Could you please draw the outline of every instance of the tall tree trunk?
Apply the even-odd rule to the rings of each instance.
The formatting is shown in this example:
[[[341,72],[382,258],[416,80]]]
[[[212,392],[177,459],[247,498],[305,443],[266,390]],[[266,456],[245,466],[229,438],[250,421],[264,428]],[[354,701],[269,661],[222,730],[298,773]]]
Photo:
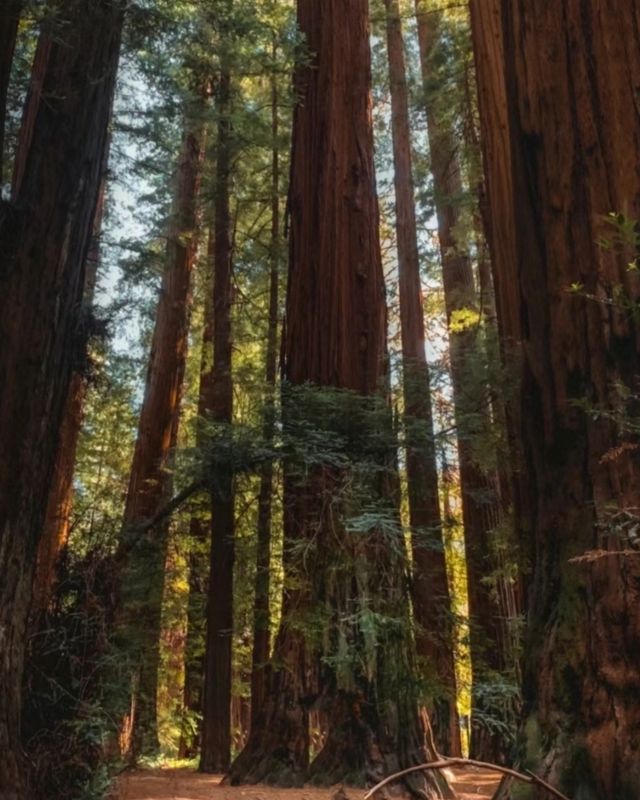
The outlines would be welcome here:
[[[637,395],[639,329],[636,315],[628,312],[640,299],[639,279],[628,263],[638,257],[637,221],[640,216],[640,127],[629,119],[629,109],[636,107],[640,76],[640,16],[637,4],[617,0],[604,8],[594,0],[572,0],[559,4],[535,0],[511,0],[501,3],[505,51],[500,80],[505,79],[513,175],[512,194],[499,219],[514,221],[516,289],[523,359],[521,426],[524,454],[520,473],[529,511],[518,523],[531,532],[535,556],[529,609],[525,672],[525,757],[529,765],[571,796],[599,800],[640,796],[640,678],[640,568],[637,551],[638,466],[636,437],[616,421],[637,415],[636,402],[624,397]],[[624,213],[634,226],[631,238],[620,236],[621,219],[606,222],[607,213]],[[496,278],[503,282],[513,277],[499,261]]]
[[[28,158],[34,134],[34,130],[42,97],[45,78],[47,74],[48,65],[55,34],[55,18],[47,18],[42,24],[36,47],[31,73],[29,87],[23,111],[18,141],[14,160],[11,193],[13,201],[17,198],[25,172]]]
[[[31,595],[33,572],[52,479],[61,422],[76,357],[86,346],[78,335],[87,254],[98,196],[119,52],[123,3],[72,0],[59,10],[59,31],[52,48],[44,81],[45,103],[40,104],[23,180],[15,204],[0,207],[0,252],[2,256],[0,304],[0,386],[0,438],[3,450],[0,473],[0,604],[0,796],[9,800],[23,800],[19,747],[21,682],[25,645],[25,630]]]
[[[499,674],[502,682],[510,660],[504,649],[507,639],[504,628],[505,610],[498,607],[492,585],[486,580],[496,569],[492,539],[504,515],[498,474],[485,474],[473,452],[473,431],[468,423],[470,419],[482,419],[482,425],[473,424],[477,433],[490,428],[489,386],[485,387],[485,407],[477,385],[470,385],[468,377],[470,360],[486,358],[476,324],[457,332],[452,324],[458,312],[477,311],[479,304],[471,259],[457,239],[456,231],[461,221],[459,204],[463,189],[458,141],[449,121],[442,117],[433,101],[433,61],[443,30],[443,11],[427,10],[424,0],[415,1],[431,163],[434,185],[446,311],[449,324],[450,362],[457,433],[468,584],[472,673],[472,719],[471,754],[477,758],[500,763],[505,761],[509,750],[508,737],[504,737],[504,703],[491,686]]]
[[[230,465],[212,477],[211,494],[211,548],[203,704],[202,744],[199,770],[208,773],[226,772],[230,764],[231,750],[231,715],[233,611],[233,580],[235,541],[234,532],[234,478]],[[230,426],[233,410],[231,311],[232,307],[232,239],[230,206],[231,150],[231,77],[228,68],[222,68],[216,98],[216,106],[219,117],[218,126],[214,220],[215,227],[213,297],[214,333],[213,340],[212,421]]]
[[[517,294],[514,209],[511,205],[512,189],[511,145],[509,137],[504,66],[504,46],[501,16],[501,0],[470,0],[470,9],[480,116],[486,198],[481,204],[485,233],[490,249],[498,319],[503,346],[508,349],[517,347],[520,327],[520,311]]]
[[[0,187],[4,180],[4,145],[8,91],[20,17],[24,0],[7,0],[0,22]]]
[[[272,504],[274,471],[272,461],[267,461],[262,469],[258,502],[258,516],[257,545],[251,685],[251,727],[256,725],[265,700],[267,665],[270,649],[270,583]],[[280,154],[278,141],[279,125],[278,92],[277,75],[272,77],[272,140],[271,235],[268,331],[266,361],[266,385],[267,395],[265,404],[263,432],[266,444],[272,444],[275,432],[275,400],[278,346],[279,272],[281,243],[280,234]],[[274,44],[274,58],[277,52]]]
[[[195,115],[191,109],[185,113],[185,127],[176,181],[174,208],[167,239],[166,264],[157,311],[146,383],[124,514],[121,547],[131,548],[121,581],[122,599],[123,635],[131,640],[124,643],[132,658],[133,698],[129,754],[134,760],[143,753],[157,750],[156,694],[159,662],[159,642],[168,528],[163,522],[140,537],[137,526],[153,518],[170,493],[169,455],[176,438],[188,341],[189,303],[191,275],[197,252],[197,203],[203,153],[201,111],[198,105]]]
[[[209,534],[211,526],[209,515],[195,512],[190,521],[189,590],[187,609],[187,629],[184,654],[185,672],[183,704],[186,720],[181,734],[180,753],[182,758],[192,758],[200,751],[201,735],[201,719],[194,725],[202,713],[204,673],[204,645],[206,634],[206,604],[209,568]],[[213,268],[215,257],[215,239],[213,227],[209,233],[206,273],[202,282],[205,294],[198,408],[198,426],[196,430],[196,445],[200,450],[206,446],[205,420],[210,416],[213,405],[213,347],[214,329],[213,306]]]
[[[76,449],[82,421],[82,414],[85,392],[85,381],[81,373],[74,372],[65,406],[53,479],[48,501],[42,537],[39,544],[36,568],[34,578],[31,613],[34,618],[47,609],[56,581],[56,574],[60,556],[68,540],[71,517],[72,485]]]
[[[298,0],[298,18],[315,63],[298,68],[297,87],[301,103],[296,107],[290,194],[291,224],[287,320],[283,345],[284,376],[292,387],[283,398],[285,428],[301,421],[330,429],[350,420],[338,411],[321,414],[323,393],[310,395],[308,409],[294,388],[307,384],[345,390],[346,410],[360,408],[363,396],[375,395],[384,388],[386,317],[373,160],[373,139],[370,108],[370,65],[368,3],[364,0],[329,0],[321,5],[314,0]],[[308,766],[308,706],[321,687],[328,700],[329,731],[327,741],[311,770],[313,780],[366,782],[394,763],[405,764],[431,756],[416,698],[406,685],[395,683],[395,696],[386,691],[385,679],[411,658],[410,645],[402,638],[393,652],[378,647],[372,675],[357,667],[370,662],[358,621],[353,629],[344,612],[357,621],[365,612],[359,590],[370,596],[373,552],[393,568],[384,571],[386,591],[408,603],[399,586],[393,560],[376,532],[366,537],[349,537],[341,522],[333,529],[335,490],[344,481],[332,466],[318,466],[303,480],[292,463],[285,466],[285,588],[282,619],[274,650],[266,702],[246,747],[232,767],[233,782],[266,780],[290,786],[303,783]],[[318,686],[318,648],[305,642],[302,623],[323,604],[331,615],[324,687]],[[330,664],[337,656],[334,645],[343,625],[353,634],[355,672],[346,686]],[[335,584],[326,568],[333,535],[339,536],[348,552],[348,565]],[[420,779],[424,797],[442,797],[439,780]],[[314,547],[318,561],[311,572],[301,546]]]
[[[78,368],[73,374],[65,407],[53,480],[50,491],[42,536],[39,546],[34,581],[32,607],[31,612],[33,617],[46,609],[54,589],[59,559],[68,541],[70,530],[73,495],[73,479],[77,447],[82,424],[84,403],[87,388],[86,377]],[[109,151],[107,146],[103,167],[103,178],[93,226],[93,234],[87,258],[83,305],[85,312],[89,311],[93,300],[100,255],[100,237],[104,212],[106,185],[105,180]]]
[[[413,176],[408,91],[403,34],[398,0],[385,0],[387,42],[392,113],[392,124],[402,350],[405,427],[407,443],[407,474],[414,571],[413,584],[414,615],[418,628],[416,639],[418,655],[423,658],[431,681],[436,685],[427,704],[438,752],[461,756],[460,734],[458,718],[451,599],[448,583],[438,489],[438,476],[435,451],[429,370],[427,362]]]

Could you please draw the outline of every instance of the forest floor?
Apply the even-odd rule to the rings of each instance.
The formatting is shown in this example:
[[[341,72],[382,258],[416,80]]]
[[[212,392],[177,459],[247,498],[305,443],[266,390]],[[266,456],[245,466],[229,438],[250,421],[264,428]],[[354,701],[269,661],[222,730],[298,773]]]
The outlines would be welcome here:
[[[335,790],[309,787],[302,789],[279,789],[267,786],[235,787],[220,784],[220,776],[203,775],[189,770],[179,769],[158,769],[127,773],[121,777],[112,796],[114,800],[331,800]],[[498,787],[499,780],[494,774],[478,770],[453,770],[454,778],[452,782],[458,800],[490,800]],[[349,800],[359,800],[362,794],[355,790],[349,790],[346,794]]]

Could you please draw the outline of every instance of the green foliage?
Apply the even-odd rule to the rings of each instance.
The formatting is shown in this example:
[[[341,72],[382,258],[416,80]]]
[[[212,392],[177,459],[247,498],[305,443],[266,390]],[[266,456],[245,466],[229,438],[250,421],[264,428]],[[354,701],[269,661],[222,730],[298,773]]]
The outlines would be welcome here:
[[[0,156],[2,160],[2,176],[5,184],[0,188],[2,197],[7,198],[10,192],[10,187],[23,112],[29,86],[31,67],[36,48],[40,15],[37,8],[32,3],[27,4],[21,19],[12,66],[11,77],[8,88],[5,123],[5,151]]]
[[[136,383],[135,365],[126,358],[107,350],[94,356],[100,370],[89,390],[85,403],[84,416],[85,421],[81,432],[76,461],[74,484],[75,491],[71,529],[71,546],[74,553],[83,555],[99,547],[106,553],[116,545],[121,525],[122,511],[128,483],[128,472],[132,456],[137,420],[135,397]]]
[[[110,322],[114,340],[94,350],[99,372],[88,394],[76,468],[72,535],[63,583],[47,632],[33,646],[33,684],[41,695],[28,710],[30,750],[44,755],[58,736],[84,757],[65,767],[59,797],[98,798],[107,779],[103,757],[116,727],[106,714],[126,697],[120,651],[106,640],[104,604],[113,585],[103,573],[118,542],[155,308],[166,259],[166,234],[184,119],[203,125],[208,141],[200,203],[201,229],[179,441],[171,463],[176,490],[197,481],[203,487],[171,517],[163,606],[159,716],[163,757],[175,755],[184,727],[197,727],[198,717],[181,709],[188,566],[194,556],[206,565],[208,544],[191,535],[191,518],[210,522],[206,492],[222,474],[235,476],[236,546],[233,690],[235,700],[249,696],[259,473],[266,462],[275,464],[271,582],[271,630],[278,626],[282,594],[324,576],[320,594],[327,601],[290,619],[322,656],[323,677],[342,689],[379,679],[381,697],[432,695],[440,677],[404,657],[382,660],[382,651],[405,653],[415,630],[407,597],[410,578],[409,527],[403,501],[405,437],[425,422],[396,423],[402,405],[398,347],[398,314],[393,239],[388,97],[380,9],[374,3],[374,62],[378,172],[391,316],[390,397],[365,398],[335,389],[284,386],[276,402],[276,438],[265,437],[264,418],[273,394],[264,377],[270,270],[274,251],[284,274],[287,248],[283,235],[275,244],[270,237],[273,151],[279,152],[278,196],[283,213],[288,190],[289,144],[295,100],[291,78],[295,64],[309,57],[295,24],[293,4],[282,0],[139,0],[130,4],[113,124],[107,208],[97,302]],[[454,424],[446,325],[434,217],[435,197],[424,128],[425,101],[452,126],[462,157],[464,190],[453,200],[462,211],[456,235],[461,249],[478,262],[477,187],[480,179],[474,103],[468,90],[473,79],[466,10],[429,1],[431,11],[441,7],[442,37],[434,55],[433,78],[425,88],[418,74],[417,43],[410,12],[406,21],[415,139],[417,200],[435,399],[439,466],[447,484],[458,436],[469,444],[475,460],[488,474],[506,461],[505,429],[494,407],[495,395],[508,398],[514,391],[512,374],[501,366],[496,331],[474,307],[455,313],[449,331],[474,337],[466,360],[463,408]],[[216,82],[223,62],[232,74],[233,357],[234,422],[225,426],[197,416],[205,292],[211,292],[206,251],[215,181]],[[452,624],[457,626],[463,703],[468,703],[470,684],[464,558],[457,486],[442,486],[453,506],[448,522],[446,551],[455,598]],[[14,141],[36,37],[31,17],[25,23],[13,80],[10,141]],[[313,495],[306,535],[282,552],[284,503],[298,490]],[[513,580],[517,557],[506,523],[493,537],[497,566],[490,585]],[[508,675],[480,687],[497,709],[511,705],[515,694]],[[33,780],[49,782],[55,766],[43,761]],[[627,224],[618,223],[615,247],[632,234]],[[280,129],[274,137],[272,113],[275,97]],[[203,636],[191,655],[197,661],[204,652]],[[506,725],[500,715],[486,720],[488,726]],[[299,566],[284,575],[283,558]],[[433,547],[433,531],[418,532]],[[93,683],[95,674],[111,676],[106,683]],[[246,731],[233,731],[236,749]]]
[[[479,679],[474,682],[473,689],[474,697],[478,700],[475,707],[473,721],[475,725],[484,729],[491,735],[498,735],[507,748],[513,748],[516,742],[522,704],[521,687],[516,673],[510,675],[499,673],[490,673],[485,671]]]
[[[105,694],[118,688],[106,687],[100,680],[112,662],[113,654],[109,648],[108,563],[97,550],[80,556],[69,553],[60,572],[63,576],[48,611],[33,621],[25,679],[25,705],[23,711],[23,742],[31,767],[29,771],[29,797],[35,800],[100,800],[112,781],[104,759],[104,752],[117,732],[106,710]]]

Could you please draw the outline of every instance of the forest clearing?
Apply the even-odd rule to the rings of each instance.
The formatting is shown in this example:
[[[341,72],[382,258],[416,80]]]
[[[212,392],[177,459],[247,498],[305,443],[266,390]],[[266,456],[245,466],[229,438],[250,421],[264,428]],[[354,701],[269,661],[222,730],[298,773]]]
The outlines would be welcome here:
[[[0,800],[372,800],[470,800],[640,800],[640,0],[0,0]]]

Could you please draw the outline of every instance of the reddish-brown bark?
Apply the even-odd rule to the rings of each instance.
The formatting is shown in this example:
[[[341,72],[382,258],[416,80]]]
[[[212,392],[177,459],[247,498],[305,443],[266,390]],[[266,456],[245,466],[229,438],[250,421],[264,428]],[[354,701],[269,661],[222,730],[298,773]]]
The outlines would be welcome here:
[[[0,573],[0,632],[0,795],[8,800],[23,800],[19,760],[20,697],[26,626],[36,556],[52,479],[60,427],[77,351],[84,347],[78,340],[78,317],[85,281],[85,264],[98,196],[118,59],[123,12],[122,3],[71,0],[60,13],[62,27],[52,47],[42,90],[48,101],[39,105],[24,174],[14,207],[5,203],[0,210],[0,250],[2,254],[0,314],[0,386],[0,439],[4,456],[0,464]]]
[[[378,390],[384,370],[386,327],[385,322],[384,285],[380,263],[377,226],[378,214],[371,150],[372,146],[369,89],[371,80],[366,1],[355,0],[354,4],[331,0],[321,10],[310,0],[298,0],[298,17],[312,53],[317,53],[316,68],[299,71],[297,89],[304,101],[296,109],[292,163],[291,212],[291,245],[284,352],[286,379],[294,384],[306,383],[345,388],[365,394]]]
[[[320,6],[315,0],[298,0],[298,19],[314,59],[298,71],[296,85],[301,100],[295,111],[290,198],[290,263],[283,351],[284,378],[296,387],[305,384],[351,390],[356,395],[373,395],[384,389],[386,317],[375,186],[370,98],[371,75],[367,0],[328,0]],[[346,619],[361,603],[353,564],[374,566],[374,553],[388,565],[393,561],[376,532],[355,542],[341,528],[332,500],[343,479],[333,467],[317,467],[304,481],[286,464],[284,524],[286,577],[282,620],[274,648],[266,702],[247,745],[230,770],[233,782],[273,781],[285,785],[301,785],[307,773],[309,735],[308,714],[310,702],[323,690],[329,726],[326,743],[310,771],[315,781],[366,781],[393,763],[406,763],[432,755],[412,692],[388,694],[379,702],[383,679],[412,656],[405,642],[398,642],[395,652],[379,650],[374,675],[354,674],[355,691],[343,686],[335,669],[326,664],[324,686],[317,686],[319,653],[306,643],[302,623],[318,604],[325,604],[331,616],[326,638],[334,645],[340,624],[351,629],[354,648],[363,648],[362,635]],[[325,569],[331,548],[344,546],[347,568],[335,582]],[[312,575],[298,545],[316,546],[317,560]],[[304,411],[284,396],[284,425]],[[393,597],[400,595],[395,568],[382,568]],[[440,797],[444,787],[427,779],[420,784],[427,797]],[[316,418],[313,422],[330,426],[341,421]]]
[[[415,620],[418,626],[416,641],[418,655],[422,658],[436,688],[432,691],[428,706],[438,752],[461,756],[457,703],[451,599],[448,585],[438,487],[438,476],[434,440],[429,368],[427,362],[414,191],[408,89],[401,18],[398,0],[385,0],[388,56],[392,114],[400,311],[403,366],[404,411],[406,419],[407,459],[407,474],[414,572],[412,589]]]
[[[251,726],[256,725],[265,700],[267,669],[267,664],[270,652],[270,585],[272,505],[274,472],[273,465],[269,460],[262,469],[258,502],[257,544],[251,686]],[[272,444],[275,432],[275,394],[277,371],[278,343],[280,240],[280,154],[278,142],[279,126],[278,91],[277,79],[274,75],[272,79],[272,138],[271,226],[268,330],[266,360],[266,396],[263,431],[265,442]],[[274,45],[274,56],[278,53]]]
[[[126,646],[131,648],[135,685],[131,729],[130,756],[134,758],[157,747],[156,698],[161,609],[166,555],[167,531],[165,522],[155,526],[141,537],[135,527],[153,518],[170,493],[169,457],[177,435],[182,387],[188,342],[189,302],[191,275],[197,252],[197,205],[203,153],[201,121],[187,114],[176,180],[174,209],[167,238],[166,263],[157,309],[145,390],[125,507],[121,547],[130,548],[132,538],[136,541],[127,558],[127,565],[122,578],[122,613],[127,637],[131,639]]]
[[[485,230],[491,253],[498,318],[503,341],[508,345],[517,343],[520,326],[520,308],[517,297],[517,279],[515,269],[515,231],[514,210],[511,205],[512,187],[511,145],[508,124],[504,67],[504,46],[501,16],[501,0],[470,0],[470,8],[481,126],[486,199],[484,214]]]
[[[74,371],[64,412],[54,473],[41,540],[39,545],[33,589],[32,615],[45,610],[50,599],[56,580],[56,572],[59,558],[68,540],[71,517],[73,473],[76,449],[82,420],[82,414],[85,392],[85,381],[80,373]]]
[[[34,133],[35,126],[42,96],[45,77],[47,73],[48,61],[51,53],[55,31],[51,30],[51,20],[43,24],[39,35],[30,77],[30,82],[22,117],[19,137],[13,166],[12,187],[12,198],[17,198],[24,175]]]
[[[233,581],[235,550],[234,478],[230,467],[211,477],[211,547],[203,701],[202,742],[199,767],[202,772],[213,773],[227,772],[231,756],[231,710],[233,611]],[[225,67],[221,72],[217,87],[216,108],[219,116],[216,149],[216,181],[214,201],[213,348],[212,397],[211,418],[213,422],[231,425],[233,412],[232,352],[232,230],[230,204],[230,189],[232,154],[231,104],[231,75]]]
[[[73,373],[63,418],[57,455],[42,536],[39,545],[33,589],[32,614],[36,614],[46,606],[54,580],[56,563],[67,537],[71,508],[72,472],[83,404],[84,382],[78,373]],[[29,89],[24,107],[17,149],[15,154],[12,187],[12,198],[17,197],[24,175],[27,159],[32,141],[52,44],[50,25],[44,24],[39,36],[31,72]],[[91,256],[89,252],[86,280],[90,281]],[[97,221],[101,213],[100,202],[95,216]]]
[[[3,180],[5,122],[6,120],[7,100],[10,77],[18,30],[19,22],[23,4],[23,0],[7,0],[0,22],[0,186]]]
[[[82,371],[76,370],[73,374],[65,407],[53,480],[49,496],[42,536],[39,546],[34,582],[31,615],[33,616],[46,609],[55,586],[58,563],[69,537],[73,496],[73,478],[77,447],[83,418],[83,411],[87,385]],[[106,186],[104,177],[107,167],[109,149],[107,146],[103,167],[103,180],[93,226],[93,234],[87,258],[83,304],[85,308],[90,307],[93,299],[100,254],[99,244],[103,218]]]
[[[525,680],[526,756],[530,766],[573,797],[630,799],[639,795],[640,661],[640,565],[633,533],[639,503],[637,446],[603,411],[614,410],[633,415],[637,409],[621,401],[617,386],[636,392],[639,363],[637,315],[629,313],[640,297],[639,277],[627,265],[638,255],[636,243],[598,246],[599,236],[612,234],[603,217],[617,211],[636,221],[640,216],[640,127],[629,119],[629,109],[637,108],[637,87],[640,83],[640,12],[636,4],[621,0],[606,5],[590,0],[549,3],[539,0],[507,0],[501,3],[505,50],[502,78],[506,79],[509,139],[512,156],[512,193],[499,219],[514,221],[519,333],[522,343],[521,432],[524,454],[520,470],[529,513],[518,520],[530,532],[535,556],[530,598]],[[602,551],[594,560],[574,561],[594,549]]]

